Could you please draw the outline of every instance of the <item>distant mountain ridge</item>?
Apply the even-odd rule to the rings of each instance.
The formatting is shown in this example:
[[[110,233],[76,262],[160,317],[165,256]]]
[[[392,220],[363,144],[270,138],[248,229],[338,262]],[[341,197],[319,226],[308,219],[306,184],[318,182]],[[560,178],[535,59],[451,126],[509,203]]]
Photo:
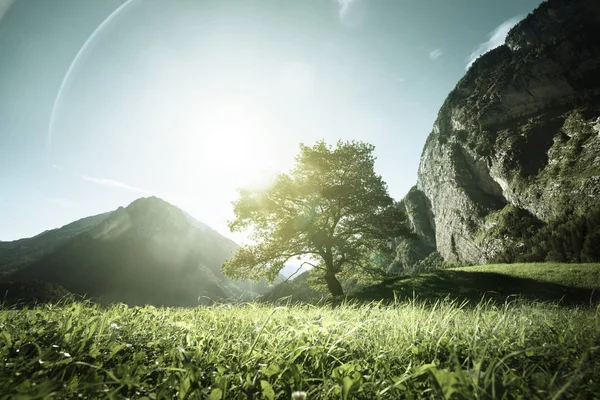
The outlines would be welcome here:
[[[204,301],[230,299],[249,299],[267,291],[270,286],[263,282],[234,281],[224,276],[220,270],[222,263],[236,251],[238,245],[192,217],[180,209],[156,197],[137,199],[126,207],[120,207],[114,211],[82,219],[58,229],[48,231],[29,239],[0,243],[0,271],[14,271],[8,276],[9,280],[36,280],[58,284],[74,293],[91,296],[103,302],[122,302],[130,304],[151,304],[159,306],[192,306]]]
[[[112,212],[108,212],[92,216],[83,218],[59,228],[48,230],[30,238],[25,238],[12,241],[0,241],[0,273],[8,274],[17,270],[27,265],[53,250],[73,237],[89,230],[108,217]]]

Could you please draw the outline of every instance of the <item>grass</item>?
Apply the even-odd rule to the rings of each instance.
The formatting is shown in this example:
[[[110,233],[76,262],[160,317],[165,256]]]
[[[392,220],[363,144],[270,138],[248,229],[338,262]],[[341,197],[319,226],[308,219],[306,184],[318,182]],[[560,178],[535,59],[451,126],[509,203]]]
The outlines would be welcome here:
[[[529,263],[527,264],[505,264],[487,265],[459,268],[453,269],[457,271],[493,273],[519,278],[531,279],[540,282],[563,285],[575,288],[590,289],[600,289],[600,264],[575,264],[553,263]]]
[[[411,301],[386,306],[376,303],[359,305],[345,304],[338,307],[292,306],[275,307],[251,304],[183,309],[131,308],[119,305],[104,309],[98,306],[76,303],[66,306],[44,306],[32,310],[0,311],[0,352],[3,362],[0,368],[0,391],[2,399],[58,397],[107,398],[188,399],[289,398],[294,390],[306,391],[309,399],[384,398],[591,398],[600,391],[600,344],[600,307],[565,308],[555,305],[519,301],[498,305],[493,302],[481,302],[473,308],[447,301],[428,304]]]
[[[362,291],[353,297],[365,301],[383,299],[390,301],[397,299],[409,299],[416,296],[422,300],[435,301],[449,297],[458,301],[468,301],[473,305],[483,298],[503,302],[513,297],[542,301],[559,302],[564,305],[584,305],[600,301],[600,264],[579,264],[535,263],[533,264],[509,264],[466,267],[440,270],[415,276],[407,276],[390,279]]]
[[[82,398],[143,399],[291,399],[293,391],[305,391],[308,399],[494,399],[579,399],[598,398],[600,391],[600,305],[589,301],[573,304],[541,302],[522,296],[503,299],[492,297],[476,300],[427,297],[405,300],[391,288],[397,300],[371,302],[347,301],[338,306],[242,304],[192,308],[129,307],[121,304],[108,307],[79,302],[61,305],[43,305],[27,310],[0,310],[0,399]],[[527,273],[514,266],[469,267],[452,270],[443,280],[435,273],[385,284],[400,291],[408,283],[436,283],[440,278],[446,288],[458,286],[449,279],[456,276],[469,282],[489,282],[480,275],[537,282],[541,285],[560,285],[560,274],[544,274],[544,268],[555,268],[550,265],[531,265]],[[573,266],[576,275],[593,275],[595,267]],[[571,289],[591,290],[585,278],[581,276]],[[547,282],[534,281],[541,275]]]

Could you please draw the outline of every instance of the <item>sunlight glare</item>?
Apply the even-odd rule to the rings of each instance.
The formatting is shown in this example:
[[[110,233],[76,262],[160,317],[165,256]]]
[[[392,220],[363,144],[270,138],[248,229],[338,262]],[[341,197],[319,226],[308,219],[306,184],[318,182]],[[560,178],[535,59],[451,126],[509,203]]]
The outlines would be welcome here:
[[[189,112],[182,124],[181,130],[184,136],[181,141],[182,150],[187,154],[193,170],[213,174],[227,187],[233,186],[260,186],[268,184],[274,171],[273,160],[273,150],[265,117],[258,107],[254,107],[247,101],[233,97],[229,97],[217,102],[211,107],[204,107],[204,112]]]

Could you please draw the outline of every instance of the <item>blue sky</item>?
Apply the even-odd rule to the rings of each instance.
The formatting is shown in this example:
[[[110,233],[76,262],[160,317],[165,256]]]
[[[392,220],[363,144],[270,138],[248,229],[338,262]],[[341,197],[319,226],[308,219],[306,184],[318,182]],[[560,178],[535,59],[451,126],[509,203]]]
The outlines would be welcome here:
[[[0,0],[0,240],[12,240],[64,225],[76,219],[124,206],[140,196],[156,195],[170,201],[222,233],[241,241],[243,237],[230,235],[226,226],[237,187],[266,184],[273,174],[290,168],[299,143],[356,139],[376,145],[376,169],[388,184],[390,194],[399,201],[416,182],[420,152],[442,103],[474,57],[502,43],[507,30],[536,7],[541,0],[260,0],[253,1],[183,0],[176,2],[152,0],[16,0]]]

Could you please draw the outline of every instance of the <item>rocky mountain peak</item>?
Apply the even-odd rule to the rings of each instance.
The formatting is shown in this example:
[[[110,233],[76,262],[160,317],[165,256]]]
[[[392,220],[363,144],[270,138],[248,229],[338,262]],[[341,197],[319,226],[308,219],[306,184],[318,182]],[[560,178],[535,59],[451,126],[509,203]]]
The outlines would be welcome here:
[[[536,226],[541,226],[559,217],[569,210],[577,214],[600,204],[600,137],[595,129],[600,113],[600,5],[597,0],[548,0],[510,31],[506,43],[479,58],[447,97],[423,149],[415,191],[404,200],[416,230],[426,244],[435,243],[437,249],[445,259],[469,263],[483,263],[491,260],[511,246],[519,246],[519,239],[499,228],[499,220],[513,214],[529,220]]]
[[[199,223],[179,208],[157,197],[144,197],[136,200],[131,203],[125,208],[121,207],[116,210],[101,224],[92,232],[93,237],[107,239],[133,232],[150,236],[185,235]]]

